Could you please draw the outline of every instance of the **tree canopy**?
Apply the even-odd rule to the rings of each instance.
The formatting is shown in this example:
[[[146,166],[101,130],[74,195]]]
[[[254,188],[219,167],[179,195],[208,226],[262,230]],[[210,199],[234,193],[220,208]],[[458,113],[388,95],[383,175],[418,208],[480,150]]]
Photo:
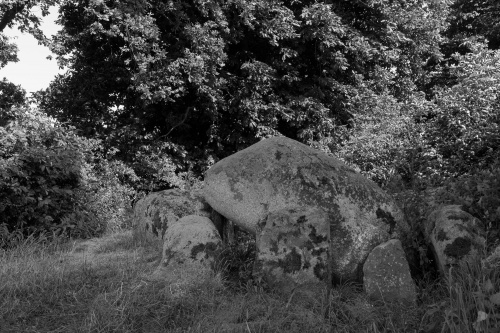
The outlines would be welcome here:
[[[64,1],[60,8],[60,22],[64,28],[50,45],[61,64],[69,66],[70,70],[56,79],[46,91],[37,95],[41,107],[49,114],[74,125],[87,135],[103,138],[108,146],[118,148],[122,158],[131,162],[137,161],[141,150],[159,149],[187,167],[203,167],[266,136],[282,134],[329,151],[345,130],[351,127],[356,115],[353,99],[363,94],[389,94],[399,101],[407,98],[425,86],[431,78],[426,66],[438,64],[442,59],[440,47],[447,24],[442,18],[448,15],[450,1],[271,1],[263,0],[241,1],[162,1],[148,0],[126,1],[91,1]]]
[[[6,171],[0,174],[0,212],[8,212],[10,224],[79,229],[67,221],[79,220],[69,212],[102,215],[108,205],[119,213],[134,193],[187,186],[215,162],[266,137],[284,135],[337,156],[385,188],[419,188],[452,185],[453,202],[462,202],[491,226],[500,225],[500,203],[495,186],[500,175],[499,4],[494,0],[473,1],[467,0],[188,0],[55,0],[43,2],[18,0],[0,3],[0,66],[16,60],[16,46],[1,33],[5,27],[17,27],[32,34],[56,53],[58,63],[69,71],[56,77],[47,89],[37,92],[31,101],[37,102],[40,112],[26,109],[24,90],[6,81],[0,81],[0,132],[0,162]],[[60,32],[50,40],[41,34],[39,22],[51,5],[59,5]]]

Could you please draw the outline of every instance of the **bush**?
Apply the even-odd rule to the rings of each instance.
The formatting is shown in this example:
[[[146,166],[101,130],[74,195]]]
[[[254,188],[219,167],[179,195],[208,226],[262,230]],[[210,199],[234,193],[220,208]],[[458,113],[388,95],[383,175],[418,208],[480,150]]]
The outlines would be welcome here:
[[[380,185],[385,186],[398,177],[402,178],[405,185],[425,187],[442,185],[446,180],[488,169],[500,155],[500,115],[498,111],[500,107],[500,51],[489,50],[479,43],[470,45],[473,52],[463,55],[454,55],[457,64],[446,69],[457,79],[455,86],[436,89],[434,99],[430,102],[420,95],[415,94],[400,102],[383,90],[376,94],[369,89],[362,91],[351,100],[354,117],[353,127],[343,139],[336,152],[340,157]]]
[[[52,119],[35,110],[25,109],[16,109],[16,119],[4,127],[0,127],[0,211],[4,223],[11,229],[19,229],[27,233],[32,233],[36,231],[47,231],[59,223],[63,217],[73,211],[77,203],[75,190],[80,185],[82,164],[84,160],[84,151],[88,143],[69,131]]]
[[[398,101],[393,97],[385,93],[376,94],[367,89],[365,93],[361,93],[352,100],[354,115],[353,127],[344,138],[337,149],[333,149],[336,155],[363,174],[383,187],[389,184],[396,177],[404,178],[407,183],[417,175],[420,169],[421,156],[417,156],[419,151],[424,151],[426,144],[422,138],[421,134],[423,130],[420,125],[415,122],[417,115],[430,106],[423,96],[416,96],[404,103]]]
[[[3,244],[7,235],[15,233],[24,235],[39,234],[66,235],[72,237],[86,237],[99,234],[106,230],[106,225],[110,220],[116,226],[119,219],[125,217],[125,210],[129,203],[134,190],[120,182],[118,174],[126,174],[128,170],[119,163],[111,163],[99,155],[99,141],[82,138],[75,133],[74,129],[64,125],[34,109],[14,108],[15,119],[0,129],[0,213]]]
[[[86,212],[92,216],[93,224],[98,227],[100,231],[109,231],[131,227],[132,203],[136,196],[136,192],[130,184],[135,182],[139,179],[132,170],[120,161],[112,160],[110,156],[105,157],[98,154],[94,149],[92,157],[94,158],[92,162],[84,164],[82,185],[77,191],[78,202],[80,203],[80,208],[79,212]],[[75,220],[78,220],[77,215]]]
[[[487,169],[500,155],[500,115],[498,111],[500,107],[500,51],[490,51],[483,45],[478,43],[470,46],[474,51],[463,56],[454,55],[458,64],[450,68],[450,72],[457,77],[457,84],[449,88],[438,90],[435,99],[436,106],[435,113],[429,123],[426,138],[432,146],[443,158],[439,168],[447,177],[454,177],[466,174],[472,174],[478,170]]]

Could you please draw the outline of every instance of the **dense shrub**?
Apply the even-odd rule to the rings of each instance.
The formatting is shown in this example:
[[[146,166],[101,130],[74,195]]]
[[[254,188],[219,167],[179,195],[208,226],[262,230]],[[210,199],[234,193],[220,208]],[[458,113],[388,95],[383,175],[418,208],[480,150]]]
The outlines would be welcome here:
[[[119,174],[125,175],[129,170],[119,163],[110,163],[99,153],[99,142],[79,137],[73,129],[64,125],[34,109],[16,108],[15,119],[0,129],[0,222],[3,238],[14,233],[23,235],[47,233],[55,235],[63,234],[68,236],[83,237],[94,235],[103,232],[106,228],[106,223],[111,220],[115,225],[127,206],[133,191],[130,187],[123,185],[118,178]]]
[[[111,161],[93,151],[93,159],[92,163],[85,163],[83,170],[82,186],[77,189],[76,193],[77,195],[78,209],[67,216],[63,219],[64,225],[71,229],[75,221],[79,221],[78,231],[82,237],[88,237],[102,232],[130,227],[131,221],[132,209],[131,204],[136,194],[134,188],[128,183],[137,181],[138,178],[132,170],[119,161]],[[72,235],[76,236],[72,229]]]
[[[455,55],[457,64],[449,69],[451,73],[457,77],[457,84],[451,87],[438,90],[435,99],[436,107],[431,119],[426,134],[426,138],[431,145],[442,158],[442,162],[437,169],[445,178],[458,176],[472,173],[478,170],[487,169],[500,155],[500,51],[491,51],[481,44],[470,45],[474,52],[463,55]]]
[[[80,139],[55,121],[34,110],[22,109],[17,109],[17,119],[11,122],[5,127],[0,127],[0,200],[1,204],[0,209],[3,221],[10,227],[31,232],[37,229],[48,229],[59,222],[61,218],[73,210],[76,204],[76,196],[75,189],[80,185],[82,164],[84,160],[84,150],[91,147],[85,147],[86,141]]]
[[[353,127],[334,150],[346,162],[356,167],[368,177],[385,187],[395,179],[402,179],[405,186],[417,187],[440,186],[447,180],[488,169],[500,155],[500,64],[500,52],[488,50],[480,43],[468,45],[474,51],[464,55],[454,55],[455,64],[445,70],[456,78],[456,85],[436,89],[434,98],[429,101],[417,93],[401,101],[382,91],[376,94],[368,89],[351,99],[354,118]]]
[[[423,96],[415,96],[403,103],[388,94],[375,94],[367,90],[352,99],[354,119],[352,127],[341,140],[337,148],[333,148],[334,153],[350,165],[357,169],[366,176],[384,187],[398,179],[404,178],[407,183],[420,173],[422,158],[418,155],[425,150],[426,143],[422,138],[423,127],[415,121],[419,114],[430,106]]]

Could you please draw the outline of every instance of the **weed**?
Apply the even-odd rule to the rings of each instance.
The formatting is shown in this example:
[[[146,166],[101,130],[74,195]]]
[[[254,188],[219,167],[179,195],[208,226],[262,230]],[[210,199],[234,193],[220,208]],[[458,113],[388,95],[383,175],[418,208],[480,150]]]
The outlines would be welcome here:
[[[454,274],[446,281],[426,275],[418,281],[418,305],[406,307],[369,301],[358,284],[344,283],[334,288],[326,302],[306,304],[272,292],[251,275],[252,259],[256,248],[250,236],[240,235],[240,240],[225,248],[218,259],[216,272],[201,276],[195,272],[174,272],[170,269],[154,278],[160,257],[157,247],[137,238],[130,232],[120,232],[91,240],[50,243],[34,239],[26,240],[18,246],[0,253],[0,329],[1,333],[28,332],[152,332],[215,332],[290,332],[294,333],[325,332],[353,333],[357,332],[384,333],[417,332],[482,333],[497,332],[500,324],[499,306],[500,300],[500,273],[497,267],[486,267],[479,262],[455,268]],[[167,279],[168,273],[178,279]],[[243,279],[242,283],[236,282],[239,278]]]

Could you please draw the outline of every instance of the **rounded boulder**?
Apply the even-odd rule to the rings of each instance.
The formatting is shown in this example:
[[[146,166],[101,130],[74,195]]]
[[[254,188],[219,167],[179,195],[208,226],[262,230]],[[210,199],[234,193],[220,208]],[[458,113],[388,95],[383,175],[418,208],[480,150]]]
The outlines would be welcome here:
[[[138,232],[146,235],[146,237],[162,241],[166,232],[171,225],[182,217],[189,215],[196,215],[210,217],[210,208],[201,196],[179,189],[170,189],[162,191],[150,193],[135,204],[133,221],[134,227]]]
[[[169,227],[164,236],[164,242],[162,254],[162,266],[167,267],[171,265],[200,265],[209,268],[214,260],[218,250],[221,245],[221,239],[219,233],[212,222],[209,218],[195,215],[188,215],[178,220]]]
[[[468,261],[480,260],[480,256],[484,252],[486,244],[485,233],[481,226],[481,222],[476,218],[470,214],[462,210],[460,205],[447,205],[436,209],[429,214],[425,224],[425,235],[434,253],[439,268],[441,273],[446,277],[450,268],[454,266],[458,266],[461,262]]]
[[[243,229],[256,233],[258,223],[271,212],[298,207],[323,210],[328,216],[326,222],[330,230],[330,256],[334,279],[359,279],[362,274],[362,264],[374,247],[392,238],[398,238],[408,230],[408,226],[404,220],[402,213],[391,197],[374,183],[347,166],[341,160],[286,137],[273,137],[259,142],[218,162],[207,171],[205,179],[204,197],[211,207]]]

